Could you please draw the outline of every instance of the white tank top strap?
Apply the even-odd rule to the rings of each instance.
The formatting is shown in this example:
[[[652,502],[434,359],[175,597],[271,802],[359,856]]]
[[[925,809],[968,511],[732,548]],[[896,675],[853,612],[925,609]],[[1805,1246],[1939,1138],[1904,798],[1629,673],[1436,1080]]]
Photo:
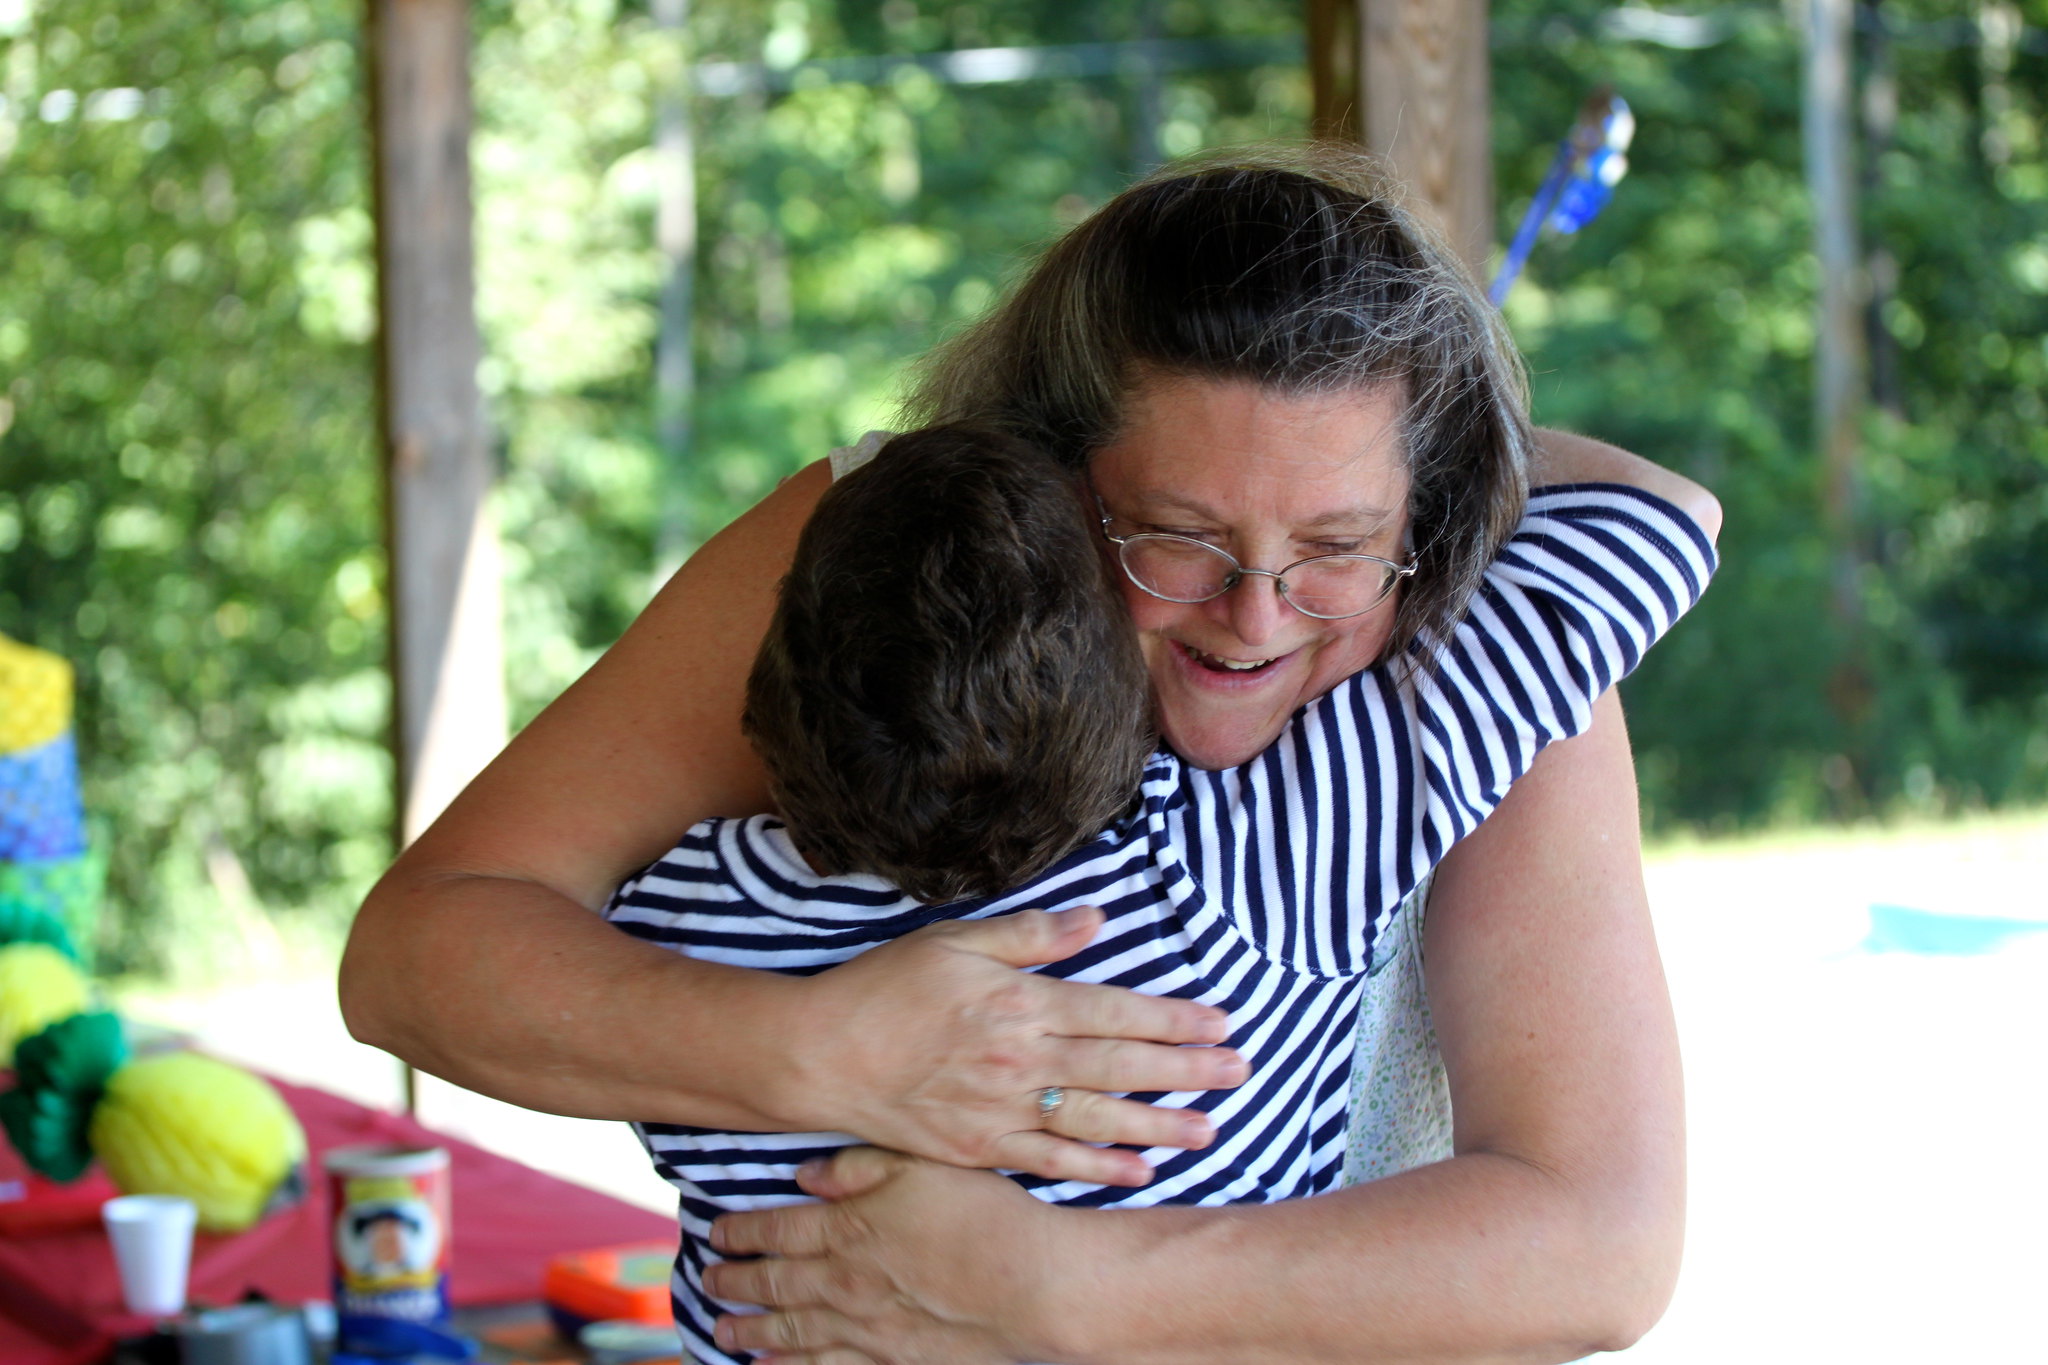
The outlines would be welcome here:
[[[830,451],[829,457],[833,478],[835,482],[871,461],[883,445],[897,433],[887,431],[872,430],[864,434],[853,446],[835,448]]]

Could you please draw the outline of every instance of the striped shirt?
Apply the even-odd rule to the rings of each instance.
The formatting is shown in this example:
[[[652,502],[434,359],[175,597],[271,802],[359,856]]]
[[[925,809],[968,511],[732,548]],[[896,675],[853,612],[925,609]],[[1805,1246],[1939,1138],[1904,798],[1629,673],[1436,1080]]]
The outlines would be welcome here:
[[[627,933],[709,961],[802,974],[817,972],[936,920],[1094,904],[1107,918],[1089,949],[1041,970],[1063,977],[1194,999],[1224,1008],[1252,1078],[1237,1090],[1135,1095],[1147,1103],[1208,1110],[1217,1134],[1206,1150],[1148,1149],[1154,1180],[1138,1190],[1011,1175],[1043,1201],[1099,1207],[1277,1201],[1335,1189],[1343,1161],[1349,1071],[1361,989],[1390,916],[1451,845],[1481,822],[1545,744],[1585,729],[1594,703],[1702,593],[1715,559],[1701,530],[1666,502],[1616,484],[1538,489],[1520,526],[1448,640],[1419,642],[1417,654],[1439,648],[1434,669],[1371,668],[1301,708],[1270,747],[1240,768],[1206,772],[1162,750],[1148,762],[1135,812],[1021,888],[996,897],[929,907],[873,876],[811,873],[775,817],[707,820],[616,894],[604,913]],[[731,1362],[710,1337],[721,1304],[701,1291],[709,1224],[719,1213],[799,1202],[795,1167],[856,1140],[836,1133],[755,1134],[642,1122],[635,1127],[660,1173],[679,1189],[683,1239],[671,1291],[682,1339],[701,1361]]]

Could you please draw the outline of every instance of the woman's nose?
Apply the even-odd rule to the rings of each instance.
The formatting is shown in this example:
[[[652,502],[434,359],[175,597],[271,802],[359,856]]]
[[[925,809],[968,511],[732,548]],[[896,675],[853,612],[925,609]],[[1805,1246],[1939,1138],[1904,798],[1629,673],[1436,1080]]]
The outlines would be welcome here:
[[[1232,589],[1217,600],[1224,604],[1232,631],[1247,646],[1262,646],[1274,637],[1293,610],[1279,595],[1277,579],[1269,575],[1246,572]]]

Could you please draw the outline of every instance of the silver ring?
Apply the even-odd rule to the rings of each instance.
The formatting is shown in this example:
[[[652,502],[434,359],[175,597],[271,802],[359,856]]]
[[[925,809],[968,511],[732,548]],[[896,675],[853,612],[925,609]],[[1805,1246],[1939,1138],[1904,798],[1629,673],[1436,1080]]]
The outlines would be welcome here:
[[[1040,1090],[1038,1097],[1039,1120],[1041,1127],[1048,1126],[1053,1116],[1063,1103],[1065,1098],[1064,1088],[1052,1086]]]

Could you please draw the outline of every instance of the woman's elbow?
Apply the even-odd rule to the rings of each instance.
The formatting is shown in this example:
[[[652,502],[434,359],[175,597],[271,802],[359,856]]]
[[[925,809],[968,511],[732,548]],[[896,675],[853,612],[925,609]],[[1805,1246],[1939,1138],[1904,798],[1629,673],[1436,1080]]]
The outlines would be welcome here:
[[[337,978],[337,995],[343,1021],[351,1037],[364,1044],[403,1056],[401,1007],[409,993],[393,986],[403,975],[395,965],[399,945],[394,941],[399,928],[390,898],[395,894],[388,874],[371,892],[357,914],[344,949]]]
[[[1582,1282],[1589,1292],[1583,1302],[1588,1351],[1618,1351],[1633,1345],[1661,1320],[1675,1291],[1684,1241],[1684,1192],[1682,1175],[1604,1190],[1588,1217],[1587,1264],[1591,1271]]]

